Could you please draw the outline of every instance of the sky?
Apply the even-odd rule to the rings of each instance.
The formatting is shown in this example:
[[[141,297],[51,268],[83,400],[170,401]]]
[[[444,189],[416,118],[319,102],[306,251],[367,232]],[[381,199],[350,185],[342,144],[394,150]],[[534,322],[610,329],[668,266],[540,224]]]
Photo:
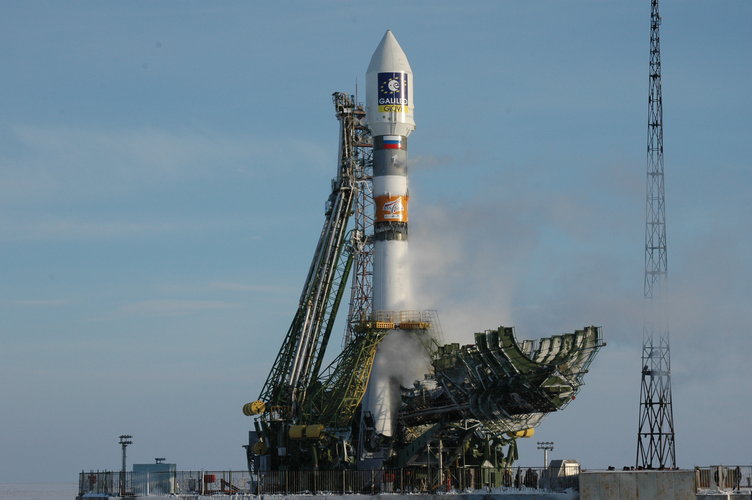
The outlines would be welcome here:
[[[141,464],[162,456],[182,469],[245,469],[244,445],[251,421],[241,413],[242,404],[256,399],[291,320],[322,225],[324,206],[336,168],[337,126],[330,95],[337,90],[363,94],[365,67],[386,29],[393,29],[414,70],[416,131],[410,136],[410,250],[416,303],[439,312],[446,340],[471,344],[474,331],[514,325],[518,338],[538,338],[600,325],[607,345],[598,355],[575,402],[546,418],[533,438],[520,443],[522,465],[538,465],[543,458],[536,441],[554,441],[550,459],[577,458],[587,469],[635,464],[642,330],[649,19],[649,1],[594,0],[355,2],[43,1],[0,0],[0,352],[0,482],[76,481],[79,470],[120,468],[119,434],[133,434],[127,461]],[[673,403],[678,465],[752,464],[751,338],[752,312],[751,210],[752,4],[745,0],[664,0],[661,5],[667,220]]]

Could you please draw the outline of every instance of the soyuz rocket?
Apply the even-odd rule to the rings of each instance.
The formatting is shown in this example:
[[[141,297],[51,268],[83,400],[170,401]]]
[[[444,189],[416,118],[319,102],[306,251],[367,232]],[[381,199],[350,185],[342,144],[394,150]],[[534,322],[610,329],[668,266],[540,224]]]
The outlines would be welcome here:
[[[373,298],[373,311],[399,311],[408,309],[410,293],[407,259],[408,229],[408,203],[409,199],[407,169],[407,137],[415,128],[413,90],[413,74],[406,56],[393,34],[388,30],[373,54],[366,75],[366,119],[373,138],[373,196],[375,208],[374,227]]]
[[[373,54],[366,75],[366,118],[373,140],[373,174],[372,183],[374,207],[373,311],[375,316],[382,312],[397,321],[395,314],[410,309],[411,301],[408,259],[408,206],[409,198],[407,168],[407,138],[414,129],[413,73],[406,56],[393,34],[388,30]],[[398,402],[399,384],[394,377],[394,367],[390,366],[390,352],[382,342],[377,351],[364,403],[364,409],[372,415],[376,433],[388,437],[392,436]]]

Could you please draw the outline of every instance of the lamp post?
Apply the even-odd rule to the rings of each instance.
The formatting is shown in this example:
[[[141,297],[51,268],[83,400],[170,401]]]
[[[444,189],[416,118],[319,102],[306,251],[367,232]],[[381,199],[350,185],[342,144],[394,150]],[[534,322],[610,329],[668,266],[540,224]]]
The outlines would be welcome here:
[[[119,438],[120,439],[119,443],[122,448],[122,467],[120,477],[120,497],[125,496],[125,492],[126,486],[125,482],[126,470],[126,447],[132,443],[132,435],[120,435]]]
[[[548,451],[552,451],[554,448],[554,442],[537,442],[537,449],[544,451],[544,469],[548,469]]]

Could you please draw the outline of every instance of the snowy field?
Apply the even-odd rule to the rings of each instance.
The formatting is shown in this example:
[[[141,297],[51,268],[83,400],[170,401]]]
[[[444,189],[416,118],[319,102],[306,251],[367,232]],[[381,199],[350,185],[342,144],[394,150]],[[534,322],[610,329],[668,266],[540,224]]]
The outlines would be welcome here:
[[[74,483],[0,483],[0,500],[74,500],[77,494],[78,484]]]

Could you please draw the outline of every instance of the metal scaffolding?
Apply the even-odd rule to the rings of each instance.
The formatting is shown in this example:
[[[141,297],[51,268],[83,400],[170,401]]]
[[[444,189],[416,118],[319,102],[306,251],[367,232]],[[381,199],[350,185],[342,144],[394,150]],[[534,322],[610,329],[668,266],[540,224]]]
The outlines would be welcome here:
[[[365,123],[365,113],[361,107],[356,106],[354,112],[353,140],[354,156],[353,174],[357,188],[354,204],[354,227],[351,233],[350,248],[354,260],[349,309],[343,343],[343,348],[354,338],[359,324],[363,323],[371,317],[372,307],[373,243],[373,222],[374,213],[372,189],[373,159],[372,139]]]

